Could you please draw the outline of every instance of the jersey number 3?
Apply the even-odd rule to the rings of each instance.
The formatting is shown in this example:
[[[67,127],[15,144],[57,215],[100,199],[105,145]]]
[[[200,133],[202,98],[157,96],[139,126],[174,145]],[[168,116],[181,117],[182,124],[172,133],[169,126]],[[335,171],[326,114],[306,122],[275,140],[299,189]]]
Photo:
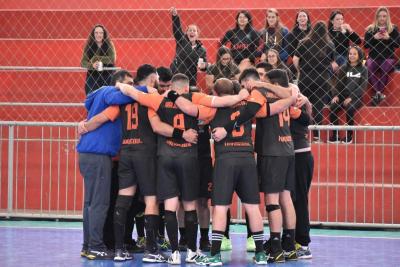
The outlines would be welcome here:
[[[127,130],[133,130],[137,129],[139,123],[138,118],[138,103],[133,103],[135,104],[128,104],[125,108],[126,113],[127,111]]]

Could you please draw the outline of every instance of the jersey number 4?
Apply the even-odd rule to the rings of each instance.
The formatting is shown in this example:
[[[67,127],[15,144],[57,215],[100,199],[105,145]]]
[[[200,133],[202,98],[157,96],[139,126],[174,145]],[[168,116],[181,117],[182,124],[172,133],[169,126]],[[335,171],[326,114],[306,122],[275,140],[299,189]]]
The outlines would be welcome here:
[[[290,114],[289,109],[284,110],[283,112],[279,113],[279,124],[282,129],[284,127],[284,123],[287,123],[288,126],[290,126]]]
[[[127,111],[127,130],[133,130],[137,129],[139,123],[138,118],[138,103],[133,103],[135,104],[128,104],[125,108],[126,113]]]

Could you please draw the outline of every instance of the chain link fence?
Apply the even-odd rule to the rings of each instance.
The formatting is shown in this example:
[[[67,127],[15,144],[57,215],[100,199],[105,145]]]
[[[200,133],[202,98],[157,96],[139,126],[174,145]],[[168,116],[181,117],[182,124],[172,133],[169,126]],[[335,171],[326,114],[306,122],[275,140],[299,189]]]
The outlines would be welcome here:
[[[253,46],[255,50],[246,56],[255,64],[264,60],[276,65],[267,49],[272,48],[277,50],[282,61],[293,73],[294,82],[298,82],[300,88],[315,104],[314,114],[318,124],[328,124],[331,120],[328,107],[332,102],[333,97],[338,96],[339,103],[353,97],[352,103],[356,102],[354,124],[359,125],[397,125],[400,118],[400,73],[394,69],[398,66],[400,38],[395,33],[398,28],[392,26],[400,23],[400,5],[394,1],[384,1],[380,4],[387,5],[391,24],[385,24],[384,28],[376,17],[377,5],[371,1],[360,1],[351,3],[359,7],[350,6],[339,1],[316,1],[309,3],[302,1],[286,1],[273,3],[277,10],[269,9],[270,5],[262,1],[207,1],[178,3],[176,17],[180,18],[183,36],[173,32],[173,19],[169,9],[175,1],[45,1],[25,0],[11,3],[1,1],[0,20],[2,24],[0,31],[0,71],[2,92],[0,96],[0,120],[39,121],[78,121],[85,117],[85,111],[82,105],[87,91],[96,90],[98,86],[109,83],[113,71],[120,68],[134,72],[142,64],[170,67],[173,62],[174,71],[182,71],[182,63],[186,69],[194,69],[197,74],[195,85],[207,92],[207,82],[214,73],[209,69],[217,60],[218,47],[226,35],[224,44],[234,50],[249,49]],[[333,25],[329,35],[335,40],[334,53],[330,54],[323,43],[315,53],[309,44],[304,43],[303,51],[295,52],[297,45],[290,37],[301,9],[305,10],[311,23],[311,31],[318,21],[324,21],[327,27],[331,20]],[[359,45],[362,52],[375,51],[374,59],[379,59],[380,68],[370,62],[371,56],[362,61],[369,69],[369,79],[348,68],[339,69],[338,65],[346,65],[348,45]],[[200,54],[195,46],[200,44],[192,43],[196,56],[188,52],[176,58],[176,45],[181,43],[187,32],[190,36],[191,25],[196,25],[199,40],[207,55]],[[260,35],[247,44],[245,38],[250,38],[247,29],[243,37],[238,32],[228,37],[227,32],[242,22],[237,18],[239,10],[247,10],[251,17],[253,29]],[[98,49],[95,41],[85,49],[90,33],[95,37],[97,24],[103,25],[102,31],[107,30],[109,40],[108,45]],[[353,95],[351,82],[368,79],[365,87],[360,86],[361,94]],[[369,45],[365,40],[367,26],[379,22],[371,31]],[[317,67],[326,58],[331,58],[327,67],[322,70]],[[249,65],[240,64],[239,57],[232,51],[234,59],[241,69]],[[380,63],[382,58],[394,59],[390,62],[390,68]],[[338,123],[347,123],[346,117],[339,112]],[[199,57],[209,64],[198,66]],[[322,53],[319,61],[309,56]],[[300,67],[300,73],[296,72],[296,56]],[[330,20],[330,16],[336,10],[340,11]],[[339,49],[338,41],[347,45]],[[382,72],[389,73],[388,79],[382,76]],[[281,23],[274,24],[274,17]],[[390,46],[389,53],[385,46]]]

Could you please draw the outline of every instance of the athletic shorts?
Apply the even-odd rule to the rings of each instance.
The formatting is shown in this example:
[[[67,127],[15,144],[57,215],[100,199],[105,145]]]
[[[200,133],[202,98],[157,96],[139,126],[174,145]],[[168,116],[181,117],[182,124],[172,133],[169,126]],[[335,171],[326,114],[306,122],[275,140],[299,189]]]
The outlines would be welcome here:
[[[140,192],[142,196],[151,196],[156,195],[156,158],[155,156],[143,154],[143,152],[131,151],[122,149],[120,155],[119,166],[118,170],[119,182],[119,189],[127,188],[134,185],[140,187]]]
[[[257,156],[258,166],[258,170],[261,181],[261,188],[262,192],[267,193],[277,193],[282,192],[285,190],[293,191],[295,184],[295,161],[294,156]]]
[[[199,195],[200,180],[199,177],[199,163],[197,157],[173,157],[159,156],[157,160],[157,196],[159,200],[166,200],[177,196],[184,201],[190,201],[197,200]]]
[[[210,198],[211,196],[212,182],[213,169],[212,162],[212,158],[210,157],[200,157],[199,160],[200,181],[199,196],[201,198]]]
[[[231,205],[233,193],[235,191],[243,203],[250,204],[259,204],[260,202],[257,172],[255,160],[253,156],[247,157],[236,157],[217,159],[215,162],[213,179],[212,198],[212,205],[224,205],[222,206]]]

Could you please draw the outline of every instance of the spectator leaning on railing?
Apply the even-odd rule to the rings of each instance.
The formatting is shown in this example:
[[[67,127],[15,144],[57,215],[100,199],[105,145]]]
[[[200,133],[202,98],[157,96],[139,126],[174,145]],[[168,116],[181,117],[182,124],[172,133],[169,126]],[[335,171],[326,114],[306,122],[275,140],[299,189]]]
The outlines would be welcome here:
[[[84,48],[83,55],[81,61],[81,66],[88,69],[85,86],[85,91],[86,95],[102,86],[110,85],[112,79],[113,71],[103,70],[103,67],[114,67],[115,62],[116,58],[116,54],[114,46],[111,40],[108,32],[103,25],[97,24],[92,30],[87,40]]]
[[[365,48],[369,49],[369,52],[367,62],[367,66],[369,73],[369,80],[375,91],[375,95],[373,98],[373,104],[378,105],[385,97],[383,92],[388,82],[390,72],[393,71],[395,63],[395,49],[399,47],[399,34],[398,29],[395,25],[391,23],[389,11],[386,7],[379,7],[376,12],[374,22],[368,26],[365,35]]]

